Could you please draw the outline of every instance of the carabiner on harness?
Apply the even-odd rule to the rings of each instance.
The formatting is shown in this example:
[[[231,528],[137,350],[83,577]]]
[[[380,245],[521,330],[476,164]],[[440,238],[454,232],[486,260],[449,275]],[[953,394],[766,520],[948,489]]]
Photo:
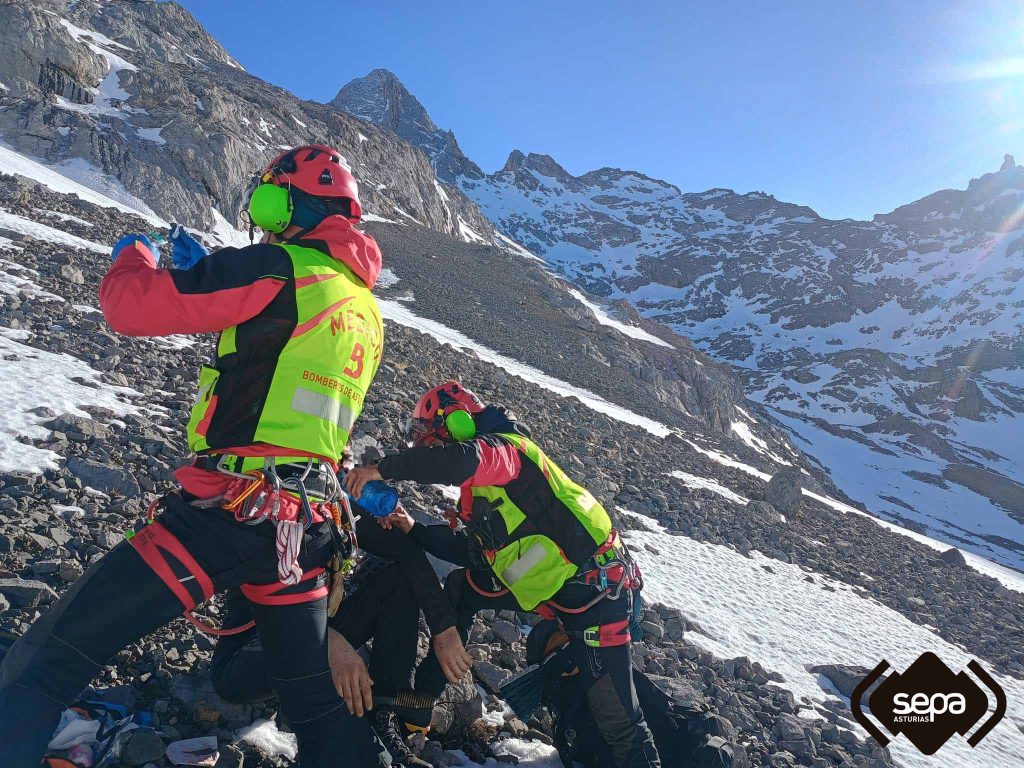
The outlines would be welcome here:
[[[244,475],[251,481],[249,486],[240,492],[238,496],[223,505],[223,508],[233,512],[236,520],[251,525],[258,525],[268,518],[276,519],[280,506],[281,481],[273,471],[251,470]]]
[[[303,480],[305,475],[303,477],[297,478],[289,478],[281,482],[282,489],[295,491],[299,495],[303,516],[303,529],[308,530],[314,522],[314,516]]]

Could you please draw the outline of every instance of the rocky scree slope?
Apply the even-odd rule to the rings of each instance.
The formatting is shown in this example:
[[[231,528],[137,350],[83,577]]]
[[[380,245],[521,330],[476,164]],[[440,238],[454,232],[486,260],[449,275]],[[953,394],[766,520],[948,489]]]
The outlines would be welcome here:
[[[88,246],[106,232],[138,230],[143,220],[4,176],[0,188],[13,213],[46,228],[31,233],[0,227],[0,325],[6,363],[16,363],[25,377],[38,376],[39,355],[65,354],[93,371],[75,384],[102,391],[116,386],[116,407],[81,409],[43,402],[22,403],[42,430],[3,438],[50,453],[52,463],[41,474],[5,466],[0,478],[0,627],[19,634],[86,567],[118,542],[154,495],[170,488],[170,471],[184,459],[183,429],[194,394],[194,371],[212,352],[212,339],[158,341],[123,337],[110,332],[94,309],[98,283],[109,262],[101,247]],[[776,562],[798,564],[810,579],[836,579],[977,655],[1003,673],[1024,677],[1024,598],[996,582],[870,520],[777,488],[721,456],[736,449],[736,442],[697,422],[662,439],[596,412],[574,399],[558,397],[471,354],[457,353],[431,336],[389,320],[385,359],[356,434],[356,442],[395,445],[406,414],[423,388],[445,376],[460,376],[487,400],[505,403],[524,416],[555,460],[580,477],[609,509],[625,508],[658,521],[670,532],[752,556],[755,549]],[[855,735],[846,704],[836,696],[817,702],[796,700],[777,673],[748,658],[716,659],[702,647],[717,632],[700,613],[684,615],[670,606],[654,606],[643,614],[648,639],[636,646],[636,662],[675,685],[681,695],[703,701],[731,722],[751,765],[891,765],[888,754]],[[236,708],[218,700],[202,682],[212,643],[180,621],[123,651],[97,680],[108,696],[152,713],[163,740],[208,733],[219,736],[225,754],[238,756],[237,727],[272,713],[272,705]],[[485,706],[469,686],[460,686],[442,712],[438,738],[478,756],[500,749],[510,735],[546,738],[544,716],[526,724],[492,713],[503,724],[472,728],[470,747],[464,723]],[[483,614],[474,629],[471,652],[478,661],[475,677],[488,690],[523,664],[519,625],[533,621],[527,616]],[[439,491],[407,484],[401,489],[409,507],[429,515],[447,503]],[[424,752],[439,766],[450,760],[439,745],[427,745]],[[773,466],[769,458],[753,451],[745,458],[764,469]],[[401,281],[385,294],[385,302],[406,298]],[[254,754],[257,766],[284,764],[280,759]],[[833,658],[807,658],[807,665],[832,664]],[[623,529],[637,527],[633,517],[622,516]],[[783,518],[766,497],[787,511]]]
[[[836,483],[873,512],[1018,568],[1024,567],[1024,457],[1013,435],[1021,430],[1024,405],[1021,333],[1024,317],[1024,174],[1009,155],[999,171],[972,181],[967,190],[945,190],[870,221],[824,220],[809,207],[783,202],[763,192],[740,194],[724,188],[685,194],[673,185],[634,171],[604,168],[574,177],[549,156],[512,151],[504,167],[488,176],[462,154],[452,133],[437,129],[420,103],[389,74],[376,71],[345,86],[331,104],[389,128],[424,149],[441,178],[462,189],[501,230],[586,290],[613,301],[627,301],[644,317],[659,320],[742,373],[748,390],[800,439],[802,448],[831,466]]]

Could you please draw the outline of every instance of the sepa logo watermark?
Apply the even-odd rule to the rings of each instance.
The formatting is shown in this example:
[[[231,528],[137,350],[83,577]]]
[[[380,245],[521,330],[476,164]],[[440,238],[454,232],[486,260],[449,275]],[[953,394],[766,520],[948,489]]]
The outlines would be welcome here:
[[[955,674],[933,653],[925,652],[903,673],[893,672],[871,692],[865,704],[872,715],[894,738],[902,733],[925,755],[933,755],[955,734],[967,737],[968,744],[974,748],[1006,714],[1006,697],[1004,691],[976,660],[972,660],[967,666],[994,697],[995,708],[989,716],[989,695],[965,671]],[[891,666],[884,659],[851,693],[851,706],[854,717],[883,747],[891,740],[862,710],[862,699],[878,682]]]

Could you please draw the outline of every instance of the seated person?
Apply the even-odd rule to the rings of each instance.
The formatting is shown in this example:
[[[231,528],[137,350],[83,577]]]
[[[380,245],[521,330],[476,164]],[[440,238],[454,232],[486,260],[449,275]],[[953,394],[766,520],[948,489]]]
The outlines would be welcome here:
[[[428,766],[410,751],[405,740],[409,724],[400,722],[403,712],[423,710],[423,700],[411,691],[419,633],[419,617],[421,608],[433,637],[434,653],[447,680],[458,681],[472,665],[455,625],[454,613],[422,549],[408,536],[382,526],[356,504],[356,534],[360,549],[369,554],[346,580],[346,594],[334,616],[328,619],[328,642],[331,673],[350,713],[360,717],[370,713],[371,724],[397,766]],[[255,628],[220,639],[214,653],[212,668],[214,688],[227,701],[245,703],[273,698],[272,674]],[[252,619],[249,603],[238,589],[227,592],[224,627],[244,626]],[[369,669],[356,651],[373,638]],[[416,726],[429,727],[429,720]]]

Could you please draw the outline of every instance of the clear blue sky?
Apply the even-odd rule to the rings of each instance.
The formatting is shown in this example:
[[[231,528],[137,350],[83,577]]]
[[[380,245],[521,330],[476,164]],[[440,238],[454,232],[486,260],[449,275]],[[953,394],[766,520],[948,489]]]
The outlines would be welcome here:
[[[742,191],[765,190],[784,200],[810,205],[824,216],[864,218],[998,168],[1004,152],[1024,154],[1024,3],[934,0],[762,2],[551,0],[449,2],[282,0],[180,0],[250,72],[306,98],[327,102],[343,84],[379,66],[394,71],[442,128],[452,128],[465,152],[488,173],[500,167],[512,149],[550,154],[573,174],[608,165],[639,170],[694,192],[717,186]]]

